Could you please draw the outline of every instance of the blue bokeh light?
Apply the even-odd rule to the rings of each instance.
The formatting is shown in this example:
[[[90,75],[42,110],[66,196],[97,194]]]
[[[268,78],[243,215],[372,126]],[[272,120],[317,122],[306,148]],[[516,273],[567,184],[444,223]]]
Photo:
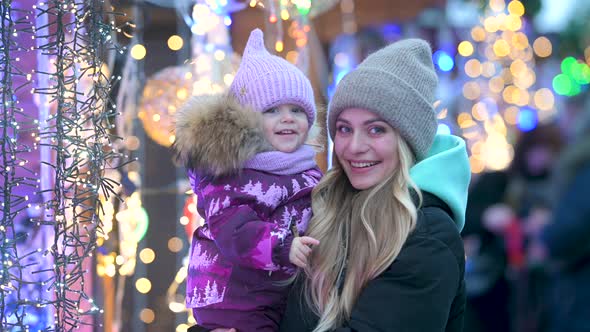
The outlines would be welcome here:
[[[453,58],[446,52],[442,50],[438,50],[433,54],[433,58],[434,62],[441,71],[447,72],[451,71],[454,67],[455,64]]]
[[[538,121],[537,112],[530,108],[522,108],[519,112],[517,118],[517,125],[519,129],[525,132],[530,131],[537,127]]]

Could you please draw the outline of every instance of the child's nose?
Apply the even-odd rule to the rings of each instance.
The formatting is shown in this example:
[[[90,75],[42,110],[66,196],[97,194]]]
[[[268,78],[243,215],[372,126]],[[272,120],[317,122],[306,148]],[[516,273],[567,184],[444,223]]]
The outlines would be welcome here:
[[[281,121],[284,122],[292,122],[294,119],[293,114],[292,116],[291,112],[283,112],[281,115]]]

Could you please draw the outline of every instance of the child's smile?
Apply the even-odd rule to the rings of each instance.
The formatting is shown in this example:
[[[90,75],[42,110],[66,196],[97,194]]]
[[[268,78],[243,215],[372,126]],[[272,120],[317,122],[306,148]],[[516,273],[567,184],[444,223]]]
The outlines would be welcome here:
[[[305,142],[309,126],[307,116],[304,110],[298,106],[290,104],[284,104],[263,112],[263,129],[265,137],[276,150],[283,152],[294,152]]]

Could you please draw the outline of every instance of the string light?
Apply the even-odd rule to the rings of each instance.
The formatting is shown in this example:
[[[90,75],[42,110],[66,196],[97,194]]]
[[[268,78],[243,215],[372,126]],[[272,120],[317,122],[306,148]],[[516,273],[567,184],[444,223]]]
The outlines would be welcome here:
[[[488,169],[497,170],[506,168],[512,160],[513,149],[508,140],[508,130],[516,127],[520,130],[532,130],[537,124],[542,115],[544,119],[549,119],[555,112],[553,92],[546,88],[533,90],[536,80],[533,55],[540,57],[549,57],[552,52],[552,45],[546,37],[538,37],[532,45],[522,30],[525,8],[521,1],[489,0],[485,9],[485,16],[481,20],[482,24],[471,28],[471,40],[465,40],[458,45],[459,55],[469,58],[465,63],[464,70],[466,76],[471,79],[463,85],[463,97],[473,102],[471,113],[463,113],[456,119],[471,152],[470,163],[474,173],[482,172]],[[566,75],[555,77],[553,84],[556,90],[570,93],[575,79]],[[574,67],[580,69],[576,61],[569,60],[563,67],[570,71]]]

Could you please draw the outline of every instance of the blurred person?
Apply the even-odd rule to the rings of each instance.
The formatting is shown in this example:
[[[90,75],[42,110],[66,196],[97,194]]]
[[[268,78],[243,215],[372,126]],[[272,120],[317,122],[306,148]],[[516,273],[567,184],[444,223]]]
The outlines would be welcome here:
[[[465,331],[480,332],[510,331],[510,315],[509,311],[510,289],[509,283],[506,277],[507,255],[502,234],[485,226],[491,222],[483,220],[488,208],[504,201],[509,179],[508,173],[504,171],[499,171],[481,174],[470,190],[468,198],[466,216],[466,224],[462,234],[465,246],[466,260],[466,269],[465,276],[467,295],[465,326]]]
[[[564,151],[560,158],[556,168],[555,190],[558,196],[557,203],[553,211],[552,222],[543,228],[540,233],[541,246],[540,251],[546,253],[553,269],[551,308],[549,317],[550,325],[549,331],[572,332],[583,332],[590,331],[590,306],[588,302],[590,295],[590,156],[590,99],[576,118],[574,130],[574,141]]]

